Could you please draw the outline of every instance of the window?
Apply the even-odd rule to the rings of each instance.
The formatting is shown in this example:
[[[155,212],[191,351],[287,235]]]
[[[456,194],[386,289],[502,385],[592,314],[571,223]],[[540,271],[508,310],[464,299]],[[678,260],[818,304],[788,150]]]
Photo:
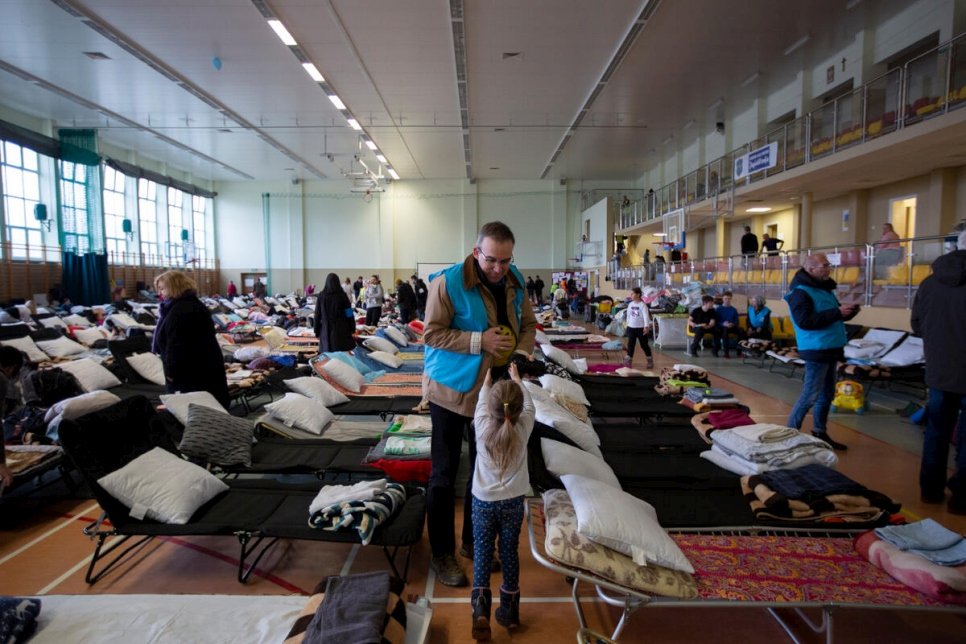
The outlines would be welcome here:
[[[90,251],[91,232],[89,228],[88,215],[87,182],[87,172],[96,169],[80,164],[61,160],[59,162],[61,173],[60,197],[61,201],[64,250],[82,254]]]
[[[169,187],[167,191],[168,215],[168,264],[173,266],[182,264],[184,260],[182,249],[184,243],[181,237],[181,231],[186,228],[184,221],[183,205],[184,193],[178,189]]]
[[[132,257],[128,254],[126,235],[123,230],[123,222],[127,217],[126,208],[125,175],[108,166],[104,166],[104,184],[103,197],[106,250],[107,249],[109,262],[116,264],[130,264],[135,263]]]
[[[211,199],[199,196],[193,196],[192,199],[192,233],[193,251],[191,259],[197,259],[203,262],[208,259],[207,250],[207,230],[208,214],[210,210]]]
[[[158,265],[162,264],[158,240],[157,191],[158,183],[142,178],[138,180],[138,206],[139,218],[138,229],[141,241],[140,248],[143,255],[143,262],[148,265]]]
[[[34,218],[34,206],[40,202],[40,179],[38,154],[32,150],[10,142],[2,142],[0,149],[0,167],[2,175],[6,236],[11,248],[11,258],[15,260],[41,260],[43,256],[43,241],[40,222]],[[48,217],[54,216],[49,211]]]

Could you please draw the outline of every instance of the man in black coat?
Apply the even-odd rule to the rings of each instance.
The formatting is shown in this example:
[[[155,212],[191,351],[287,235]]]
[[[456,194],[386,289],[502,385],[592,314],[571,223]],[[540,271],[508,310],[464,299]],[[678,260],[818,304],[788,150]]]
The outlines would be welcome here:
[[[744,233],[740,240],[741,253],[744,257],[746,263],[750,262],[751,258],[759,253],[759,244],[757,236],[751,232],[750,226],[744,226]]]
[[[542,295],[545,284],[539,275],[537,275],[534,281],[534,292],[536,300],[536,304],[539,306],[543,305]]]
[[[419,276],[415,274],[411,276],[411,284],[416,296],[417,305],[416,306],[416,314],[418,319],[421,320],[425,318],[425,310],[428,297],[428,288],[424,280],[422,280]]]
[[[417,308],[417,297],[411,285],[401,279],[396,279],[396,297],[399,308],[400,321],[405,324],[412,320]]]
[[[932,274],[920,284],[915,297],[911,318],[912,332],[922,337],[925,356],[925,380],[928,387],[928,402],[926,410],[926,423],[920,473],[921,501],[928,503],[942,503],[947,485],[952,493],[947,508],[953,514],[966,514],[966,380],[963,376],[966,362],[966,336],[963,332],[963,322],[966,318],[966,230],[958,235],[957,250],[938,257],[932,264]],[[954,474],[947,480],[948,449],[954,432],[956,436],[956,466]]]

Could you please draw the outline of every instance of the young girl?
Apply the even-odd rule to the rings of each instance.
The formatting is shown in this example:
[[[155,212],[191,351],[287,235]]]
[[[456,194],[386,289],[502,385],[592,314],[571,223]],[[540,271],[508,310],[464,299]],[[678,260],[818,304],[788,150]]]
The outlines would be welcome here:
[[[652,352],[649,343],[649,337],[651,322],[648,305],[642,301],[642,289],[635,286],[632,290],[631,300],[627,308],[626,319],[627,355],[624,361],[625,366],[631,366],[635,349],[635,343],[639,342],[647,358],[647,368],[653,368]]]
[[[494,385],[488,371],[479,395],[474,420],[477,454],[472,484],[472,512],[474,545],[472,605],[473,611],[472,634],[475,640],[487,640],[491,637],[489,621],[491,603],[490,574],[496,538],[499,534],[499,554],[502,565],[503,583],[500,589],[500,604],[495,615],[497,623],[509,629],[519,627],[519,569],[518,544],[524,510],[524,496],[530,488],[526,446],[534,425],[535,409],[529,394],[523,386],[516,364],[512,362],[509,368],[510,381],[502,380]]]

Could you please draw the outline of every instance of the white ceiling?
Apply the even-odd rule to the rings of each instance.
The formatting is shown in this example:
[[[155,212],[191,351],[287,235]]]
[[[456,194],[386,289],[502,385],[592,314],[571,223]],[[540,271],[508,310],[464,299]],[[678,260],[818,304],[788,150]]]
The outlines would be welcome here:
[[[379,164],[292,53],[269,28],[257,4],[263,4],[282,21],[404,180],[466,177],[452,13],[463,8],[471,173],[474,178],[534,179],[541,177],[634,181],[667,153],[664,142],[671,135],[673,147],[685,145],[760,92],[786,84],[807,63],[811,48],[820,56],[874,17],[878,21],[908,4],[891,0],[848,3],[844,0],[740,0],[602,0],[0,0],[0,104],[64,127],[98,127],[102,140],[203,180],[224,181],[335,177],[360,169],[352,157],[358,153],[372,169]],[[551,159],[639,16],[648,18],[552,167]],[[806,33],[813,39],[793,57],[781,52]],[[761,80],[741,89],[741,82],[757,71]],[[82,52],[102,52],[109,60],[91,60]],[[724,107],[708,109],[720,97]]]

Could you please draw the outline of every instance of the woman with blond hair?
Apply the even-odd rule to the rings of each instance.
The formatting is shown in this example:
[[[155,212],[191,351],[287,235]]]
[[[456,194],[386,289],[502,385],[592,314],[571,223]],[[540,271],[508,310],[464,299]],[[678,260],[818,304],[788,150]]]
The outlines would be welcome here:
[[[179,271],[168,271],[155,278],[155,289],[160,299],[160,319],[155,329],[153,339],[152,350],[162,358],[167,388],[170,393],[181,392],[208,391],[227,409],[229,402],[229,397],[223,357],[215,336],[214,326],[210,313],[197,296],[197,286],[191,278]]]

